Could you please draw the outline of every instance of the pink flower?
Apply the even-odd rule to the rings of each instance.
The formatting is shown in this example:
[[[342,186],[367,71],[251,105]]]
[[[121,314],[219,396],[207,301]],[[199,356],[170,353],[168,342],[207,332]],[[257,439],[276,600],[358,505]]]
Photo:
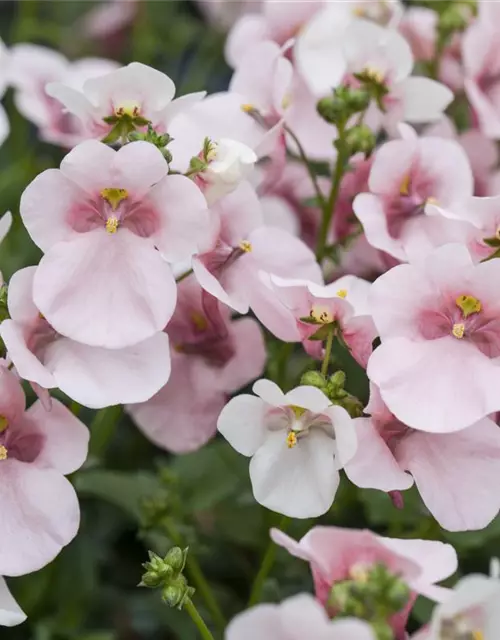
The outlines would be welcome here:
[[[372,351],[372,343],[377,334],[372,320],[367,311],[367,300],[370,283],[354,276],[346,276],[326,286],[317,285],[308,281],[285,279],[272,276],[271,280],[277,297],[290,312],[296,324],[296,341],[301,341],[309,354],[318,359],[323,358],[323,344],[329,331],[338,332],[340,337],[344,341],[354,358],[365,368]],[[281,316],[277,316],[275,322],[265,324],[267,328],[282,340],[289,340],[290,332],[288,325],[283,323]]]
[[[0,529],[0,574],[10,576],[20,575],[36,571],[52,561],[55,557],[76,535],[79,524],[79,508],[76,494],[71,484],[64,476],[75,471],[86,459],[89,434],[85,426],[59,401],[53,400],[52,411],[46,412],[38,400],[26,412],[24,394],[16,376],[5,368],[0,368],[0,408],[1,422],[0,445],[0,499],[3,511]]]
[[[473,176],[466,154],[455,141],[431,137],[417,138],[410,128],[404,128],[405,139],[391,141],[383,145],[375,155],[368,182],[370,193],[359,194],[354,201],[353,208],[363,226],[368,243],[402,261],[406,261],[413,252],[422,253],[422,246],[428,248],[462,238],[462,226],[438,215],[428,215],[427,205],[437,203],[444,209],[452,209],[454,203],[473,194]]]
[[[7,88],[9,81],[9,65],[10,63],[9,54],[2,40],[0,38],[0,98],[2,98]],[[7,114],[0,104],[0,145],[3,143],[9,134],[10,130],[10,126]]]
[[[359,487],[390,491],[407,489],[415,482],[424,502],[441,526],[448,530],[459,531],[485,528],[497,514],[500,508],[500,498],[493,488],[500,482],[500,430],[492,420],[486,418],[465,429],[445,434],[435,434],[413,429],[400,422],[386,407],[377,388],[372,384],[369,404],[365,410],[372,418],[358,418],[355,422],[358,439],[358,448],[354,457],[346,466],[346,475]]]
[[[272,41],[282,46],[295,36],[314,14],[320,9],[323,4],[322,0],[308,0],[304,2],[299,2],[292,0],[277,2],[273,0],[262,0],[260,12],[251,13],[241,16],[233,26],[227,37],[225,51],[227,61],[234,68],[238,67],[248,51],[256,44],[263,41]]]
[[[253,640],[257,637],[261,640],[302,640],[307,637],[316,640],[375,640],[375,636],[370,626],[363,621],[352,618],[331,621],[323,608],[310,594],[300,594],[287,599],[279,604],[263,604],[252,608],[236,616],[229,625],[225,634],[225,640]]]
[[[462,53],[465,72],[465,90],[470,103],[473,108],[479,122],[479,127],[488,138],[500,139],[500,117],[499,113],[500,105],[500,30],[498,26],[500,18],[500,6],[494,2],[480,2],[479,7],[479,17],[466,31],[462,40]]]
[[[356,444],[351,418],[342,407],[332,405],[329,399],[319,389],[309,386],[300,386],[285,394],[270,380],[259,380],[252,386],[256,396],[243,394],[235,397],[225,406],[219,417],[217,427],[222,434],[239,453],[252,458],[250,465],[250,475],[255,500],[267,508],[294,518],[317,517],[328,511],[332,504],[340,481],[339,470],[354,455]]]
[[[35,305],[58,333],[94,347],[121,348],[142,342],[164,328],[173,313],[176,297],[175,282],[167,262],[185,259],[195,252],[206,234],[208,221],[205,198],[193,182],[182,176],[168,174],[168,166],[159,150],[147,142],[134,142],[123,147],[117,152],[97,141],[88,141],[74,148],[62,161],[60,170],[50,169],[42,173],[27,187],[21,199],[21,216],[32,238],[45,253],[35,274],[33,292]]]
[[[16,626],[22,623],[26,620],[26,616],[13,597],[10,592],[4,578],[0,576],[0,626],[4,626],[9,627]]]
[[[267,356],[260,327],[254,320],[247,318],[232,321],[228,309],[200,289],[194,278],[190,277],[178,285],[179,298],[175,313],[167,328],[168,334],[173,345],[172,362],[172,374],[168,384],[147,402],[128,406],[127,410],[143,432],[157,445],[170,451],[181,453],[198,449],[216,433],[217,419],[230,395],[262,374]]]
[[[382,563],[394,574],[399,576],[410,588],[412,593],[408,605],[390,621],[398,640],[405,638],[405,628],[407,619],[417,593],[440,602],[447,594],[447,590],[435,584],[453,574],[457,567],[457,557],[452,545],[426,540],[409,540],[381,537],[368,530],[356,530],[333,527],[315,526],[298,542],[276,529],[271,530],[271,536],[275,543],[285,548],[293,555],[310,563],[315,587],[316,596],[322,604],[326,605],[332,586],[336,583],[353,578],[378,563]]]
[[[64,110],[60,102],[46,94],[45,87],[49,82],[61,82],[76,91],[81,89],[87,80],[108,74],[118,68],[118,64],[113,61],[97,58],[86,58],[72,63],[61,54],[48,48],[31,44],[16,44],[9,52],[10,57],[9,74],[11,83],[15,89],[15,104],[20,113],[39,128],[41,139],[67,147],[72,147],[86,137],[82,122],[74,115]]]
[[[412,428],[440,433],[453,432],[469,426],[500,408],[498,389],[500,384],[500,306],[496,285],[500,276],[500,265],[496,259],[474,266],[466,247],[450,244],[435,250],[425,258],[411,264],[398,266],[381,276],[372,286],[370,294],[370,309],[382,343],[373,353],[368,364],[368,377],[379,387],[382,398],[392,413],[402,422]]]
[[[250,307],[265,325],[267,315],[282,312],[286,320],[289,316],[276,299],[269,280],[270,274],[291,277],[303,277],[316,282],[321,281],[321,272],[313,254],[299,239],[279,229],[263,225],[259,201],[253,189],[246,183],[242,183],[235,191],[217,202],[212,209],[213,237],[210,250],[193,258],[193,270],[201,286],[210,294],[240,313],[247,313]]]
[[[123,29],[132,23],[138,11],[138,0],[109,0],[94,7],[83,16],[82,23],[83,30],[88,37],[98,39],[102,39],[107,41]]]
[[[165,384],[170,374],[170,358],[168,337],[161,331],[142,343],[122,349],[105,349],[76,342],[57,333],[40,313],[33,302],[32,295],[36,267],[28,267],[15,273],[10,280],[8,302],[10,317],[0,325],[0,334],[8,351],[8,355],[20,376],[43,388],[57,387],[80,404],[93,408],[99,408],[123,403],[140,402],[147,400]]]
[[[82,129],[82,140],[89,138],[105,138],[118,124],[131,122],[134,128],[144,129],[144,122],[149,121],[156,132],[165,132],[174,117],[203,98],[204,92],[183,96],[174,100],[175,86],[170,78],[156,69],[137,62],[133,62],[128,65],[101,76],[86,80],[80,90],[64,82],[51,82],[46,87],[47,94],[61,103],[65,110],[80,120]]]

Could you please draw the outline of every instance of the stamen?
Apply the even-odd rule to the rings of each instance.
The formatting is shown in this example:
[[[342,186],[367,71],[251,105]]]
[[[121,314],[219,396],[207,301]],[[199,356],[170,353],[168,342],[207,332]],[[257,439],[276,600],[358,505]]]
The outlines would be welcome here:
[[[250,242],[246,241],[242,241],[239,243],[239,247],[243,252],[248,253],[252,251],[252,246]]]
[[[481,311],[482,307],[480,300],[472,296],[468,295],[462,295],[457,297],[455,302],[457,306],[462,312],[463,317],[465,318]]]
[[[207,327],[208,329],[208,324],[207,320],[201,313],[197,312],[193,312],[191,315],[191,319],[193,324],[197,330],[202,331],[206,331]]]
[[[409,196],[409,191],[410,183],[411,177],[410,179],[410,174],[407,174],[403,179],[403,180],[400,186],[400,190],[399,191],[401,196]]]
[[[367,583],[369,575],[368,569],[366,565],[362,563],[357,563],[352,566],[349,570],[349,575],[354,581],[362,583]]]
[[[334,320],[333,314],[328,307],[316,305],[311,308],[310,316],[316,323],[321,324],[331,324]]]
[[[249,103],[246,103],[241,105],[241,110],[246,113],[252,113],[254,110],[255,112],[255,106]]]
[[[297,442],[297,437],[295,433],[296,432],[290,431],[288,435],[286,440],[288,448],[292,448],[296,446]]]
[[[378,84],[384,84],[384,74],[380,70],[375,67],[368,66],[363,69],[363,75],[370,80]]]
[[[282,100],[282,104],[281,105],[283,109],[286,109],[291,105],[292,99],[290,94],[285,94]]]
[[[431,196],[426,199],[425,204],[434,205],[439,205],[439,203],[438,199],[432,196]]]
[[[106,188],[102,189],[100,193],[101,197],[109,203],[114,211],[117,209],[121,202],[129,197],[128,191],[126,189],[116,188]]]
[[[137,102],[133,101],[126,101],[117,106],[114,110],[115,115],[119,117],[128,116],[132,118],[140,116],[140,106]]]
[[[339,290],[338,290],[336,295],[341,298],[345,298],[344,299],[347,297],[348,291],[345,289],[341,289]]]
[[[118,230],[119,222],[118,218],[114,216],[110,216],[107,220],[105,226],[107,232],[111,234],[115,234]]]
[[[465,325],[462,323],[458,323],[454,324],[452,329],[452,333],[456,338],[461,339],[464,337],[465,331]]]
[[[3,416],[0,415],[0,433],[3,433],[7,428],[9,423],[7,418]]]
[[[8,458],[8,451],[6,447],[2,445],[0,445],[0,461],[5,460]]]

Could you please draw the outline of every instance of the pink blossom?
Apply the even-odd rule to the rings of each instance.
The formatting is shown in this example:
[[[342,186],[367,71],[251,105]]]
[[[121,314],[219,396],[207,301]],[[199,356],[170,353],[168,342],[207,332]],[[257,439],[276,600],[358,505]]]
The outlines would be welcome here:
[[[470,426],[500,408],[499,386],[500,382],[500,306],[496,284],[500,275],[500,265],[497,260],[474,265],[466,248],[460,245],[449,244],[410,264],[395,267],[380,277],[372,286],[370,293],[370,309],[382,343],[373,353],[368,364],[368,377],[379,387],[382,398],[389,409],[401,422],[413,428],[438,433],[449,433]]]
[[[92,346],[110,348],[121,348],[142,342],[164,328],[173,313],[176,297],[175,283],[168,262],[185,259],[195,252],[209,229],[205,199],[196,185],[184,176],[168,175],[168,166],[159,150],[147,142],[133,142],[116,151],[97,141],[87,141],[74,148],[62,161],[60,170],[50,169],[42,173],[27,187],[21,199],[21,216],[32,238],[45,253],[35,274],[33,294],[36,307],[58,333]]]
[[[15,273],[10,280],[8,302],[10,317],[0,325],[0,334],[8,351],[8,355],[21,377],[34,383],[35,387],[50,388],[58,387],[70,397],[84,406],[99,408],[129,402],[141,402],[147,400],[165,384],[170,374],[170,358],[168,337],[161,331],[142,343],[122,349],[105,349],[76,342],[57,333],[39,312],[32,299],[33,283],[37,267],[28,267]]]
[[[500,118],[499,114],[500,104],[500,30],[499,26],[500,16],[500,6],[495,2],[481,2],[479,6],[479,17],[466,31],[462,40],[462,52],[465,75],[464,85],[467,96],[478,120],[480,128],[488,138],[500,139]]]
[[[0,626],[4,626],[9,627],[16,626],[22,623],[26,620],[26,616],[13,597],[10,592],[4,578],[0,576]]]
[[[404,128],[404,139],[390,141],[382,146],[375,155],[368,182],[370,193],[359,194],[354,201],[353,208],[362,225],[368,241],[371,245],[402,261],[406,261],[413,252],[422,253],[422,246],[431,247],[463,238],[462,226],[439,215],[428,215],[428,204],[437,203],[444,209],[452,209],[455,203],[473,194],[473,176],[466,154],[455,141],[431,137],[418,137],[408,128]]]
[[[448,590],[435,584],[453,574],[457,567],[457,556],[451,545],[429,540],[411,540],[381,537],[368,530],[357,530],[334,527],[315,526],[298,542],[276,529],[271,529],[271,536],[275,543],[287,549],[289,553],[310,563],[317,598],[322,604],[326,605],[332,587],[335,583],[351,579],[378,563],[384,564],[388,570],[397,575],[410,587],[412,593],[408,605],[391,619],[391,624],[398,640],[404,640],[406,622],[417,593],[438,601],[445,598]]]
[[[375,327],[367,309],[367,300],[370,283],[354,276],[346,276],[326,286],[322,286],[302,280],[286,279],[272,276],[271,280],[277,297],[289,311],[295,323],[296,341],[300,340],[309,354],[318,359],[323,358],[323,343],[327,336],[328,331],[338,332],[339,336],[356,360],[365,368],[372,351],[372,343],[377,334]],[[284,324],[279,314],[274,322],[267,322],[266,327],[283,341],[289,339],[290,328]]]
[[[86,80],[80,90],[71,86],[66,82],[51,82],[46,87],[47,94],[59,102],[67,112],[80,120],[82,131],[81,141],[90,138],[103,138],[109,134],[114,127],[121,122],[138,120],[136,128],[143,129],[145,120],[149,121],[155,131],[164,133],[175,117],[195,104],[204,97],[204,93],[191,94],[174,99],[175,85],[169,77],[152,67],[137,62],[133,62],[128,65],[96,78]]]
[[[0,531],[0,574],[10,576],[20,575],[38,570],[50,562],[76,535],[79,524],[79,508],[76,494],[71,484],[64,476],[77,470],[85,461],[89,436],[88,429],[61,403],[54,399],[51,412],[46,412],[38,400],[26,411],[24,394],[18,378],[3,366],[0,370],[0,412],[1,416],[0,449],[0,498],[3,510]]]
[[[276,384],[268,380],[262,379],[253,384],[254,395],[241,394],[235,397],[225,406],[219,417],[217,428],[233,447],[241,454],[252,458],[250,464],[250,476],[255,499],[267,508],[291,517],[300,518],[316,517],[326,513],[332,504],[340,481],[339,471],[354,454],[357,446],[350,416],[342,407],[332,405],[329,399],[319,389],[309,386],[300,386],[284,394]]]
[[[178,286],[179,297],[175,313],[166,330],[173,346],[172,361],[172,374],[168,384],[147,402],[128,406],[127,410],[140,428],[155,444],[170,451],[181,453],[198,449],[215,434],[218,417],[230,395],[262,374],[267,356],[260,327],[254,320],[247,318],[232,321],[228,309],[200,289],[193,277],[189,277]]]
[[[263,604],[252,608],[236,616],[229,625],[225,634],[225,640],[253,640],[257,637],[261,640],[302,640],[307,637],[316,640],[375,640],[374,634],[370,626],[363,621],[352,618],[331,621],[323,608],[310,594],[300,594],[287,599],[279,604]]]
[[[233,26],[228,36],[225,49],[226,59],[232,67],[238,67],[247,52],[256,44],[263,41],[272,41],[282,46],[289,40],[294,37],[307,22],[321,7],[325,3],[321,0],[308,0],[304,2],[299,2],[292,0],[277,2],[273,0],[261,0],[260,12],[243,14]]]
[[[200,9],[211,23],[220,28],[227,29],[241,16],[247,13],[255,13],[259,11],[262,0],[236,0],[227,4],[226,0],[196,0]]]
[[[346,472],[351,481],[363,488],[373,488],[388,492],[408,489],[415,482],[424,502],[441,526],[448,530],[459,531],[485,528],[497,514],[500,508],[500,498],[494,489],[500,480],[500,432],[497,425],[490,419],[486,418],[465,429],[445,434],[435,434],[413,429],[400,422],[386,407],[377,388],[372,384],[369,404],[365,411],[372,417],[355,419],[355,424],[358,437],[358,448],[354,458],[346,465]]]
[[[132,23],[138,11],[139,0],[109,0],[94,7],[83,16],[82,23],[82,27],[87,36],[91,38],[107,40]]]
[[[7,88],[9,81],[9,67],[10,61],[9,54],[2,40],[0,38],[0,99],[2,98]],[[6,112],[0,104],[0,145],[3,143],[9,134],[10,130],[10,124]]]
[[[105,75],[118,68],[118,64],[114,61],[97,58],[87,58],[71,62],[58,52],[45,47],[26,43],[14,45],[9,53],[10,57],[9,71],[10,81],[15,90],[15,104],[21,114],[36,125],[40,132],[40,137],[44,140],[67,147],[72,147],[86,137],[82,123],[75,115],[65,111],[60,103],[45,92],[46,85],[51,82],[61,82],[76,91],[81,90],[85,82],[89,79]]]
[[[286,320],[290,316],[276,299],[269,280],[270,274],[291,277],[305,277],[315,282],[321,282],[321,272],[313,254],[299,239],[277,228],[263,225],[262,214],[257,196],[248,183],[241,183],[237,189],[216,203],[212,209],[213,237],[210,250],[193,257],[193,270],[201,286],[210,294],[240,313],[247,313],[250,307],[265,325],[267,316],[281,312]]]

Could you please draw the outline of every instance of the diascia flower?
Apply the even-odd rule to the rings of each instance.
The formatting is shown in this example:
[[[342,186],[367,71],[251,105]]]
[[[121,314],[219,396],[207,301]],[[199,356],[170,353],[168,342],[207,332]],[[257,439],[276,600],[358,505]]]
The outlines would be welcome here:
[[[316,526],[297,542],[278,529],[271,530],[271,536],[275,543],[285,548],[292,555],[310,563],[317,599],[326,606],[332,586],[342,581],[356,579],[362,580],[367,571],[376,564],[382,564],[392,573],[396,575],[410,587],[411,593],[408,604],[389,620],[398,640],[406,637],[405,630],[407,619],[418,593],[436,601],[443,601],[448,595],[449,590],[434,584],[452,575],[457,567],[457,555],[451,545],[435,541],[398,539],[379,536],[368,530],[357,530],[332,527]]]
[[[386,492],[407,489],[415,482],[425,504],[442,527],[454,531],[481,529],[488,525],[498,513],[500,506],[500,498],[495,488],[500,481],[500,429],[491,419],[485,418],[462,430],[444,434],[428,433],[408,427],[392,415],[385,405],[377,388],[372,384],[369,404],[364,411],[372,416],[368,418],[358,418],[354,421],[358,440],[358,448],[354,457],[345,467],[346,474],[358,487],[379,489]]]
[[[0,626],[12,627],[20,624],[26,620],[26,616],[13,597],[10,592],[4,578],[0,576]]]
[[[178,453],[196,450],[206,443],[216,432],[218,417],[230,395],[262,374],[266,360],[266,352],[262,332],[257,322],[250,318],[230,319],[230,310],[200,288],[192,275],[180,283],[178,289],[179,296],[175,313],[166,330],[172,345],[172,374],[168,382],[156,395],[146,402],[127,406],[127,410],[144,434],[160,447]]]
[[[252,386],[256,396],[243,394],[232,399],[223,410],[218,421],[218,430],[239,453],[251,457],[250,474],[255,500],[268,508],[291,517],[301,518],[316,517],[326,512],[332,504],[340,481],[339,470],[353,456],[356,449],[356,440],[351,418],[343,408],[331,405],[330,401],[319,389],[308,386],[300,386],[285,394],[270,380],[259,380]]]
[[[374,632],[366,622],[350,618],[334,621],[330,620],[324,608],[309,594],[300,594],[287,599],[279,604],[263,604],[252,608],[236,616],[229,625],[225,634],[225,640],[253,640],[257,637],[261,640],[302,640],[307,637],[316,640],[375,640]]]
[[[35,274],[33,292],[35,305],[57,332],[85,344],[108,348],[121,348],[142,342],[164,328],[173,313],[176,299],[176,286],[168,261],[184,260],[195,253],[208,231],[208,215],[204,196],[195,184],[184,176],[168,175],[168,166],[159,149],[146,142],[133,142],[116,151],[97,141],[87,141],[76,147],[63,159],[60,169],[49,169],[38,176],[26,189],[21,200],[21,216],[32,238],[45,253]]]
[[[39,387],[46,388],[58,387],[78,403],[93,408],[99,408],[123,403],[140,402],[147,400],[165,384],[170,374],[170,357],[168,336],[164,332],[159,332],[145,341],[122,349],[105,349],[76,342],[57,333],[39,312],[32,299],[36,267],[28,267],[15,273],[9,283],[8,305],[10,316],[0,326],[0,334],[7,349],[8,355],[20,376],[32,383],[36,391],[40,393]],[[39,396],[44,399],[43,393]]]
[[[87,428],[59,401],[53,399],[52,410],[47,413],[38,400],[26,411],[24,394],[17,377],[3,366],[0,370],[0,498],[3,512],[0,527],[0,575],[15,576],[36,571],[52,561],[62,548],[70,542],[77,533],[80,517],[77,496],[71,484],[64,476],[77,470],[86,459],[89,435]]]
[[[379,387],[382,398],[389,409],[401,422],[413,428],[439,433],[456,431],[469,426],[500,408],[498,389],[500,384],[500,304],[497,285],[500,277],[500,263],[496,260],[474,265],[466,248],[456,244],[449,244],[435,250],[426,257],[407,265],[399,265],[380,277],[372,286],[370,293],[370,309],[382,343],[373,353],[368,364],[368,377]]]

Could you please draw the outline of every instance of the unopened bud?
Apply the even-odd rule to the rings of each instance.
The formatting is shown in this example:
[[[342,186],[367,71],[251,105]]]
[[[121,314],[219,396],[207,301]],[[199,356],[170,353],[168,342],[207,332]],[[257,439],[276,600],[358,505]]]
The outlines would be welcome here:
[[[346,102],[348,106],[353,113],[359,113],[367,109],[369,105],[371,100],[371,96],[369,92],[363,89],[351,89],[347,97]]]
[[[346,105],[344,101],[334,96],[329,96],[321,99],[317,104],[317,110],[320,116],[327,122],[331,124],[337,124],[342,119],[346,119]]]
[[[410,590],[407,584],[405,584],[401,579],[396,578],[387,591],[387,603],[395,613],[400,611],[407,603],[410,596]]]
[[[346,133],[345,142],[351,154],[362,153],[368,156],[371,154],[375,147],[376,143],[376,139],[375,135],[368,125],[363,124],[361,125],[357,125],[349,129]]]
[[[174,572],[178,573],[182,571],[184,567],[187,555],[188,549],[183,550],[179,547],[171,548],[165,557],[164,562],[171,567]]]
[[[381,620],[371,623],[371,625],[377,640],[393,640],[394,634],[392,629],[388,622]]]
[[[194,588],[188,586],[186,578],[181,573],[175,580],[169,581],[168,585],[166,585],[162,591],[162,599],[169,607],[176,607],[180,609],[188,598],[191,598],[194,593]]]
[[[306,371],[302,376],[300,382],[301,385],[317,387],[317,388],[321,389],[325,388],[326,384],[326,380],[324,376],[320,372],[316,371]]]

